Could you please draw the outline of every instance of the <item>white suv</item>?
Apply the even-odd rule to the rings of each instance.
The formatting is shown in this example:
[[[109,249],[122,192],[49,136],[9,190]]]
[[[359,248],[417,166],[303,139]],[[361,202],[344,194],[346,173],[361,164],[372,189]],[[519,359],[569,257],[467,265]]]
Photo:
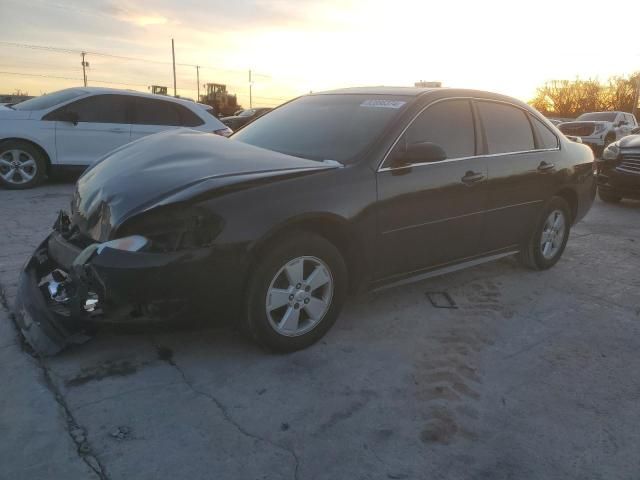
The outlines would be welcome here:
[[[634,115],[629,113],[614,111],[609,112],[594,112],[582,114],[574,121],[561,123],[558,127],[564,134],[576,137],[580,137],[583,143],[589,145],[598,153],[602,152],[604,148],[613,142],[627,135],[631,134],[638,124]]]
[[[131,91],[100,88],[71,88],[21,102],[13,105],[0,107],[0,184],[8,188],[29,188],[35,186],[55,169],[83,169],[118,147],[147,135],[174,128],[185,127],[227,136],[233,132],[215,117],[210,106],[179,99]]]

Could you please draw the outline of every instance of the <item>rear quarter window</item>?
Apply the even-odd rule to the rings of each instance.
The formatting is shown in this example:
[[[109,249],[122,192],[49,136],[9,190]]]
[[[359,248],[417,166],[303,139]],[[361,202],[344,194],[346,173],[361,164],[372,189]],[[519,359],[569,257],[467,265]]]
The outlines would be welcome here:
[[[553,149],[558,148],[558,139],[554,133],[545,125],[539,120],[533,116],[529,116],[530,119],[533,126],[536,131],[538,142],[537,149]]]

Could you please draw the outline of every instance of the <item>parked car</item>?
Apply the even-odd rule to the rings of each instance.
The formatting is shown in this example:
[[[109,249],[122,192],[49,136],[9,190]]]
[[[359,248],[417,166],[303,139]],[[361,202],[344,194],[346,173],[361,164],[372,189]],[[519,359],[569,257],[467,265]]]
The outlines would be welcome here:
[[[271,108],[254,108],[241,111],[237,115],[220,118],[222,122],[233,130],[236,130],[272,110]]]
[[[185,100],[130,91],[91,87],[87,88],[71,88],[28,100],[0,109],[0,185],[16,189],[35,187],[57,169],[84,169],[109,152],[129,142],[150,134],[178,127],[186,127],[227,136],[233,132],[214,116],[209,106]]]
[[[246,126],[229,139],[185,130],[157,134],[119,149],[88,169],[78,181],[69,214],[61,213],[53,231],[37,249],[20,276],[15,315],[25,337],[39,351],[52,354],[80,337],[73,333],[107,321],[137,321],[141,318],[187,317],[191,308],[204,317],[213,316],[218,308],[235,312],[245,332],[262,344],[279,352],[305,348],[321,338],[336,321],[348,292],[397,286],[516,254],[530,268],[541,270],[552,267],[561,257],[572,225],[588,212],[596,193],[592,150],[567,139],[530,106],[509,97],[471,90],[375,87],[348,89],[299,97]]]
[[[635,117],[632,113],[618,112],[595,112],[582,114],[574,121],[561,123],[558,127],[564,134],[581,137],[583,143],[592,147],[597,154],[601,153],[606,146],[627,135],[639,125]]]
[[[623,198],[640,199],[640,135],[629,135],[609,145],[603,152],[602,159],[597,162],[597,180],[599,197],[606,203],[619,203]]]

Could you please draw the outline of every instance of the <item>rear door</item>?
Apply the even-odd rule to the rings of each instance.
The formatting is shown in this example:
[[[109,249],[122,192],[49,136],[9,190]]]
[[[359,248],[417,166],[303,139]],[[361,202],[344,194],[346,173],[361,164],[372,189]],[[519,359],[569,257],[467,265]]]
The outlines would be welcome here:
[[[477,148],[475,128],[470,99],[451,99],[434,103],[419,114],[400,138],[377,174],[378,196],[378,238],[377,279],[386,279],[436,267],[481,253],[482,246],[479,241],[487,198],[486,180],[487,176],[486,158],[476,157]],[[432,142],[442,147],[448,156],[446,160],[430,163],[416,163],[395,168],[392,163],[393,156],[406,145],[421,142]]]
[[[485,250],[496,250],[512,247],[516,249],[526,240],[537,221],[543,204],[561,184],[560,172],[559,142],[554,133],[539,120],[520,107],[504,102],[476,100],[475,104],[481,123],[487,156],[488,174],[488,200],[483,241]]]
[[[125,95],[111,94],[100,94],[78,100],[67,105],[47,115],[48,118],[55,119],[59,113],[65,111],[77,113],[78,122],[75,126],[72,122],[56,121],[55,126],[57,163],[65,165],[88,165],[94,162],[109,152],[129,142],[131,137],[131,126],[129,122],[129,97]]]
[[[204,124],[203,120],[187,108],[177,103],[165,100],[141,97],[134,97],[134,105],[131,134],[133,140],[143,137],[147,135],[167,130],[183,127],[195,127]]]

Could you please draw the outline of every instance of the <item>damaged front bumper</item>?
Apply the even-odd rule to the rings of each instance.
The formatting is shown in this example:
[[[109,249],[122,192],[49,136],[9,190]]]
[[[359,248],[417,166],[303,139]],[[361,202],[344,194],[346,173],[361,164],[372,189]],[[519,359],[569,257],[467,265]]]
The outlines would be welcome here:
[[[27,342],[41,355],[54,355],[70,344],[86,342],[99,323],[116,323],[167,319],[188,311],[198,296],[202,297],[201,287],[215,285],[201,277],[208,270],[202,267],[208,263],[220,267],[220,262],[213,259],[210,249],[193,249],[181,252],[156,253],[143,251],[128,251],[109,248],[98,248],[101,244],[94,243],[83,248],[67,239],[68,236],[55,227],[54,231],[43,241],[25,265],[20,276],[15,309],[16,321]]]

